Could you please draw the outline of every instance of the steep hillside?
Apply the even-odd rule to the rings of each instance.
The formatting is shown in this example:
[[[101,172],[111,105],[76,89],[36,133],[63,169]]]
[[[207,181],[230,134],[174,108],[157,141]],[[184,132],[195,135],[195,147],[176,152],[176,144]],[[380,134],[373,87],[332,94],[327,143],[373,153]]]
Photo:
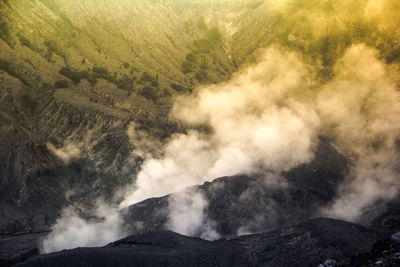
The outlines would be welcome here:
[[[0,38],[1,99],[2,103],[1,111],[8,119],[3,122],[10,126],[16,124],[34,136],[36,145],[48,145],[58,157],[63,152],[65,163],[71,164],[72,157],[82,177],[72,188],[78,200],[89,203],[99,196],[112,196],[115,189],[131,180],[138,165],[128,159],[133,148],[126,135],[129,126],[134,124],[136,129],[144,130],[157,139],[163,139],[179,129],[167,119],[173,95],[189,92],[198,83],[217,82],[228,78],[235,69],[229,57],[224,17],[219,16],[220,9],[227,7],[223,3],[162,1],[121,1],[111,1],[4,1],[0,2],[1,24]],[[235,2],[232,6],[232,12],[238,12],[243,5]],[[2,142],[11,142],[6,135]],[[74,148],[76,153],[68,153]]]
[[[132,178],[126,172],[134,173],[138,164],[126,161],[135,145],[130,143],[125,133],[133,121],[136,129],[144,130],[157,139],[164,139],[172,133],[183,131],[181,127],[168,120],[169,113],[174,95],[190,92],[200,84],[215,83],[229,79],[233,73],[242,67],[256,61],[266,48],[274,44],[302,53],[306,61],[319,66],[322,80],[330,77],[333,65],[350,45],[361,42],[380,50],[382,57],[396,69],[399,53],[397,22],[383,19],[381,14],[370,14],[369,2],[360,0],[353,3],[346,3],[290,1],[288,5],[279,5],[269,1],[161,1],[49,1],[45,0],[25,1],[1,1],[0,62],[3,101],[2,111],[12,116],[13,120],[38,136],[41,143],[50,143],[60,150],[71,143],[80,150],[79,158],[89,159],[100,172],[126,182]],[[90,187],[92,191],[88,200],[103,193],[103,189]],[[104,188],[101,178],[96,184]],[[393,12],[399,7],[393,6]]]
[[[348,48],[353,44],[364,43],[379,50],[382,58],[389,63],[398,63],[400,59],[400,45],[398,41],[400,37],[399,27],[400,22],[396,16],[400,9],[399,5],[393,1],[369,1],[365,0],[349,1],[313,1],[296,0],[279,3],[272,1],[265,1],[240,21],[238,31],[233,35],[232,48],[232,57],[237,64],[241,64],[256,60],[265,47],[272,45],[278,45],[300,53],[313,65],[319,65],[321,77],[325,79],[332,74],[332,66],[344,52]]]
[[[189,93],[197,84],[218,82],[229,78],[236,69],[230,57],[229,46],[232,33],[227,25],[231,25],[243,8],[251,8],[237,1],[229,1],[230,5],[219,1],[83,1],[22,1],[0,1],[0,100],[1,130],[1,181],[2,199],[1,234],[7,237],[17,233],[31,233],[47,231],[62,207],[73,204],[78,209],[91,206],[99,196],[110,200],[117,190],[131,182],[140,166],[141,157],[132,157],[132,151],[138,146],[130,141],[126,133],[131,129],[143,131],[156,140],[163,140],[173,133],[184,129],[167,120],[174,95]],[[228,6],[231,13],[229,17],[222,16]]]
[[[50,243],[70,230],[55,226],[69,216],[92,227],[107,221],[107,215],[96,215],[100,199],[122,219],[120,236],[167,229],[207,239],[234,238],[243,234],[276,230],[268,233],[236,239],[211,242],[183,237],[164,232],[129,238],[98,249],[80,249],[35,258],[25,264],[65,262],[65,258],[81,256],[90,262],[97,254],[117,255],[135,252],[127,259],[145,261],[150,248],[156,247],[158,254],[153,263],[166,262],[174,264],[177,260],[164,254],[179,256],[191,263],[206,254],[204,265],[227,263],[238,253],[238,261],[251,265],[267,264],[278,265],[293,264],[293,257],[281,257],[289,251],[309,264],[321,263],[329,256],[348,257],[359,248],[368,248],[377,238],[377,232],[386,233],[399,230],[400,110],[400,4],[394,0],[284,0],[0,0],[0,259],[14,259],[14,263],[37,253],[38,243],[46,234]],[[300,234],[286,238],[286,230],[278,230],[322,215],[352,221],[372,228],[322,219],[296,226]],[[171,251],[151,242],[159,238],[194,245],[182,255],[180,245]],[[215,258],[224,248],[228,251],[221,260]],[[336,239],[336,234],[344,232],[345,240]],[[56,242],[51,251],[64,248]],[[314,227],[328,228],[327,234]],[[357,246],[357,234],[364,243]],[[61,213],[66,206],[71,213]]]

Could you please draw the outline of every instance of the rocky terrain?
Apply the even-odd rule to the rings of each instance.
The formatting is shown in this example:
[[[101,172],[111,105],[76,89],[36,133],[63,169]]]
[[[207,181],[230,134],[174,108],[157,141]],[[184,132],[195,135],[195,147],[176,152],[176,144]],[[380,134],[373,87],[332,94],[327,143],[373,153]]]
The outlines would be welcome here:
[[[280,184],[282,179],[277,180],[271,179],[272,174],[262,175],[250,177],[246,176],[226,177],[219,178],[201,185],[186,190],[202,193],[210,203],[204,212],[210,219],[216,223],[215,228],[222,237],[231,238],[241,233],[251,233],[277,229],[302,222],[318,214],[318,209],[333,200],[335,193],[332,189],[336,187],[351,168],[351,162],[332,147],[325,139],[320,144],[314,161],[283,174],[285,185]],[[168,219],[167,209],[169,200],[176,195],[173,194],[165,197],[148,199],[128,207],[125,212],[124,217],[129,233],[136,233],[142,231],[162,230]]]
[[[149,199],[131,206],[124,213],[124,222],[126,233],[136,234],[110,244],[102,248],[81,248],[39,256],[40,241],[47,233],[39,233],[3,238],[0,243],[5,265],[20,264],[30,266],[68,266],[72,265],[97,266],[136,264],[148,266],[165,265],[184,266],[226,266],[226,264],[237,266],[288,266],[317,266],[330,260],[339,266],[364,266],[365,262],[373,263],[386,256],[388,262],[396,261],[397,245],[391,245],[390,236],[400,229],[393,219],[395,210],[390,208],[385,212],[364,218],[363,226],[342,221],[317,218],[310,220],[309,218],[317,215],[320,207],[333,200],[335,184],[339,182],[352,167],[351,162],[331,146],[327,140],[321,139],[316,158],[309,164],[294,169],[284,175],[287,185],[266,183],[265,176],[247,177],[243,176],[219,178],[210,183],[189,189],[204,194],[210,203],[204,213],[215,223],[213,226],[223,239],[212,242],[197,238],[192,238],[164,231],[168,218],[168,200],[171,196]],[[254,232],[258,233],[237,238],[236,236]],[[390,205],[397,206],[395,199]]]
[[[186,77],[181,70],[181,63],[192,48],[192,41],[207,35],[208,27],[205,23],[200,30],[197,26],[199,14],[186,14],[184,18],[178,15],[182,11],[173,6],[141,1],[132,6],[126,1],[120,1],[126,8],[113,6],[111,10],[106,2],[91,3],[42,1],[1,1],[1,60],[0,64],[1,90],[2,164],[1,189],[10,194],[2,194],[2,205],[19,208],[11,216],[9,209],[2,209],[1,233],[5,234],[17,231],[23,232],[36,227],[35,231],[48,227],[52,220],[42,224],[43,219],[32,219],[31,199],[53,199],[46,195],[38,197],[36,193],[54,192],[58,201],[52,201],[53,210],[49,207],[48,214],[53,214],[69,201],[83,202],[88,205],[99,196],[112,196],[117,188],[131,181],[138,164],[128,159],[134,147],[126,135],[129,126],[134,124],[136,129],[143,129],[155,138],[164,139],[180,128],[167,121],[172,94],[183,93],[192,87],[191,77]],[[225,76],[234,71],[227,61],[221,41],[216,40],[215,52],[226,64]],[[98,18],[107,17],[111,20],[119,16],[119,22],[109,23]],[[62,195],[70,189],[73,193],[68,200]],[[29,220],[38,222],[36,226],[25,226]],[[185,34],[184,25],[185,20],[191,25]],[[58,178],[51,181],[45,179],[55,174]],[[95,11],[95,15],[78,16]],[[222,80],[224,75],[209,79]],[[37,205],[44,209],[50,204]],[[142,26],[149,21],[152,27]],[[37,181],[41,189],[34,186]],[[138,14],[134,19],[131,14]]]
[[[316,266],[330,259],[339,259],[349,257],[361,249],[368,249],[378,237],[378,233],[367,228],[345,222],[325,219],[315,219],[301,224],[279,230],[266,233],[243,236],[228,240],[224,239],[212,242],[183,236],[171,232],[159,231],[128,237],[101,248],[80,248],[36,257],[17,266],[68,266],[72,265],[83,266],[124,266],[128,265],[155,266],[271,266]]]
[[[181,192],[142,201],[121,210],[125,238],[100,248],[81,248],[38,256],[42,241],[49,233],[64,207],[73,207],[76,213],[85,218],[89,216],[99,198],[112,205],[121,201],[123,189],[133,184],[145,158],[144,154],[161,154],[145,143],[164,144],[175,134],[189,132],[192,127],[171,119],[170,112],[177,97],[193,95],[206,86],[225,82],[260,60],[266,48],[275,47],[299,54],[306,64],[315,67],[314,85],[328,81],[335,75],[335,64],[352,45],[362,43],[375,50],[396,90],[400,89],[400,22],[395,15],[400,9],[395,1],[384,0],[379,15],[374,1],[333,1],[293,0],[284,8],[272,1],[208,0],[146,0],[140,1],[112,0],[0,0],[0,264],[37,266],[90,265],[125,265],[129,263],[141,265],[256,266],[316,266],[330,259],[344,266],[382,265],[396,266],[398,247],[389,237],[400,229],[399,196],[373,204],[353,223],[327,219],[314,219],[324,215],[320,208],[333,204],[341,187],[357,166],[357,156],[338,146],[337,136],[327,130],[316,142],[313,159],[288,171],[276,172],[271,171],[223,177],[185,189],[202,194],[208,203],[203,211],[220,240],[210,241],[199,239],[205,233],[196,231],[188,237],[165,231],[169,222],[168,206]],[[379,140],[369,140],[372,152],[384,147],[381,135]],[[399,142],[396,138],[397,154],[392,156],[398,178],[398,155]],[[213,132],[207,125],[199,125],[200,132]],[[361,109],[371,113],[366,103]]]

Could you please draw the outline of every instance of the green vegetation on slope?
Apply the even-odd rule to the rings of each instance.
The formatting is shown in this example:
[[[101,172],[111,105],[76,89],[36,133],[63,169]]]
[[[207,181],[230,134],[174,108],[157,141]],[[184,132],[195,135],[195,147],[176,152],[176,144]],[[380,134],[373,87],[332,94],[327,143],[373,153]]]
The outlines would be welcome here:
[[[184,74],[193,73],[195,78],[200,82],[206,81],[208,77],[208,71],[207,73],[208,65],[207,56],[210,56],[210,54],[221,41],[221,34],[217,28],[213,27],[209,29],[207,25],[204,20],[204,17],[200,17],[200,18],[197,24],[198,28],[205,33],[203,37],[194,40],[193,43],[194,48],[193,51],[187,54],[185,59],[181,65],[181,69]],[[184,28],[189,27],[188,25]]]
[[[67,80],[58,80],[55,82],[55,86],[53,87],[58,88],[68,88],[69,86],[69,84]]]
[[[0,70],[2,70],[6,72],[10,75],[16,78],[22,82],[23,83],[27,85],[27,81],[21,76],[9,62],[0,59]]]
[[[11,33],[7,24],[5,21],[0,21],[0,38],[4,40],[10,47],[14,47],[15,44],[13,40],[12,39]],[[2,16],[1,12],[0,14],[0,18]]]

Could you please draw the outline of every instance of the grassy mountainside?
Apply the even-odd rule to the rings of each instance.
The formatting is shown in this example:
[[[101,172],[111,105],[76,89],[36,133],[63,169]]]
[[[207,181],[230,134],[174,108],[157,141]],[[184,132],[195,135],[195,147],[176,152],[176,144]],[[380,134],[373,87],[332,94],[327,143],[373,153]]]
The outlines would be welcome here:
[[[228,78],[237,69],[230,57],[230,44],[231,34],[229,26],[243,8],[252,8],[237,1],[206,1],[48,1],[44,0],[26,1],[0,1],[0,93],[1,131],[8,133],[14,129],[25,133],[16,136],[4,134],[1,141],[9,150],[0,155],[4,165],[0,186],[11,193],[2,199],[4,205],[21,207],[15,211],[22,217],[35,218],[35,208],[27,208],[34,190],[28,180],[37,179],[47,185],[48,181],[37,171],[44,163],[32,161],[21,176],[19,162],[35,155],[30,149],[22,153],[8,145],[19,146],[26,143],[42,147],[44,153],[49,155],[50,171],[58,173],[62,186],[50,183],[50,188],[63,198],[64,193],[72,189],[74,193],[67,199],[56,201],[56,209],[63,203],[78,201],[89,204],[99,196],[111,197],[116,189],[131,181],[140,163],[140,158],[131,159],[131,154],[136,144],[132,144],[126,134],[129,127],[144,131],[156,139],[163,139],[182,128],[168,121],[168,115],[174,95],[188,93],[198,84],[219,82]],[[11,227],[5,219],[1,227],[21,231],[28,228],[25,223],[17,223],[18,227]],[[65,164],[69,169],[66,174],[58,170],[58,164]],[[230,17],[221,16],[227,10],[232,13]],[[40,221],[38,228],[46,228]],[[51,220],[44,224],[51,225]]]

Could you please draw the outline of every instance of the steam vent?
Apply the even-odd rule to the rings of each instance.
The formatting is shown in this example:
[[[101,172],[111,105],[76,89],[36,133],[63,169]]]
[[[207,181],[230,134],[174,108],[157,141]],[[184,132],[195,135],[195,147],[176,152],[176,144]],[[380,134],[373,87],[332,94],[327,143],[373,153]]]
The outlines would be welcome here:
[[[0,0],[0,266],[124,266],[285,267],[400,266],[400,0]]]

